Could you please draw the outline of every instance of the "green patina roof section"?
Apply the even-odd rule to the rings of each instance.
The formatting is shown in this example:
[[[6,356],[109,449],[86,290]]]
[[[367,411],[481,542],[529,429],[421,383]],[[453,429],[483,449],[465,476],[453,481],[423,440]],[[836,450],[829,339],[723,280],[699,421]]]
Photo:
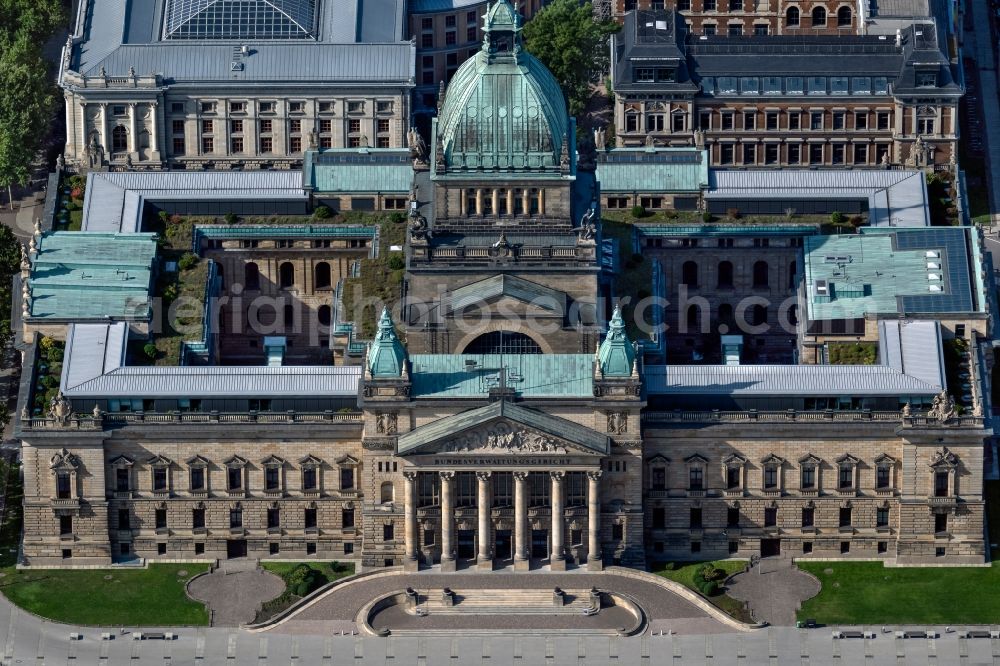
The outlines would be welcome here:
[[[805,276],[809,320],[820,320],[859,318],[869,314],[894,314],[899,312],[897,297],[906,295],[925,296],[929,294],[928,285],[935,284],[944,287],[945,281],[932,282],[928,280],[928,272],[943,274],[944,270],[928,270],[927,263],[941,260],[927,259],[924,250],[893,250],[892,235],[859,234],[854,235],[819,236],[807,238],[805,244]],[[829,287],[829,294],[826,298],[816,293],[816,280],[826,280]],[[827,257],[850,257],[849,261],[832,261]]]
[[[586,354],[533,354],[511,355],[443,354],[411,355],[413,395],[423,397],[460,397],[485,398],[491,388],[495,388],[500,368],[507,367],[507,386],[522,397],[593,397],[593,356]],[[466,366],[466,361],[476,361],[475,367]]]
[[[632,149],[616,149],[603,153],[597,164],[596,177],[604,194],[641,192],[697,193],[709,186],[708,158],[703,152],[684,148],[651,148],[644,151]]]
[[[511,275],[503,274],[493,276],[455,289],[449,296],[449,306],[453,311],[476,304],[498,296],[507,296],[559,314],[564,314],[566,307],[566,293]]]
[[[636,352],[632,343],[627,336],[620,308],[616,305],[609,326],[609,331],[598,350],[598,361],[603,375],[611,377],[630,377],[635,364]]]
[[[499,0],[484,17],[484,38],[482,50],[460,66],[449,84],[438,122],[438,129],[448,168],[559,168],[561,151],[569,126],[565,100],[558,82],[542,63],[523,50],[520,36],[521,20],[515,8],[506,0]],[[506,42],[506,51],[497,47],[501,41]]]
[[[333,149],[320,152],[308,151],[304,160],[303,176],[304,183],[318,193],[408,193],[414,176],[411,160],[408,151],[394,149],[363,148],[359,149]]]
[[[394,324],[387,308],[383,308],[378,324],[378,330],[369,348],[367,357],[368,369],[373,377],[400,377],[405,367],[406,357],[406,352],[394,329]]]
[[[153,264],[156,254],[156,235],[151,233],[122,234],[91,232],[55,232],[41,236],[38,253],[33,260],[29,283],[31,287],[30,317],[37,319],[102,319],[106,317],[147,319],[150,315],[150,287]]]
[[[654,237],[681,236],[729,237],[734,236],[748,236],[757,237],[799,235],[805,236],[818,235],[820,230],[818,226],[810,225],[703,225],[640,224],[635,225],[643,235]]]
[[[554,437],[572,442],[599,455],[607,455],[610,451],[610,443],[608,437],[574,422],[499,400],[486,406],[443,418],[399,436],[397,442],[397,449],[399,454],[418,453],[420,448],[446,438],[450,438],[472,428],[494,420],[505,418]]]

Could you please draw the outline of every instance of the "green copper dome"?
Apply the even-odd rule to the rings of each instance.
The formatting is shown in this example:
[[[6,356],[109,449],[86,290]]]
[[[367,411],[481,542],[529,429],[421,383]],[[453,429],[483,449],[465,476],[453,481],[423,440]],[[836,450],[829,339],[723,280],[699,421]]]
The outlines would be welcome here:
[[[500,0],[488,10],[485,18],[483,49],[459,68],[448,86],[438,122],[438,129],[448,169],[504,169],[538,168],[559,170],[562,147],[567,138],[568,121],[564,96],[554,77],[537,59],[521,49],[521,17],[508,0]]]
[[[378,323],[378,330],[374,339],[369,348],[367,358],[367,367],[372,377],[402,377],[405,367],[406,353],[394,330],[394,325],[388,310],[384,307]]]
[[[598,366],[605,377],[627,377],[632,375],[636,356],[635,348],[626,333],[620,309],[617,305],[609,325],[609,331],[598,350]]]

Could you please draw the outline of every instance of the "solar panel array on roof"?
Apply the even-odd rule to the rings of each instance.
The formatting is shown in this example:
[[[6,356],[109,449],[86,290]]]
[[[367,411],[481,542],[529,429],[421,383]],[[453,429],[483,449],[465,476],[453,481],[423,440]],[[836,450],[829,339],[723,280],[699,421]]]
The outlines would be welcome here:
[[[316,21],[316,0],[170,0],[167,7],[164,31],[164,39],[298,39],[314,37]]]

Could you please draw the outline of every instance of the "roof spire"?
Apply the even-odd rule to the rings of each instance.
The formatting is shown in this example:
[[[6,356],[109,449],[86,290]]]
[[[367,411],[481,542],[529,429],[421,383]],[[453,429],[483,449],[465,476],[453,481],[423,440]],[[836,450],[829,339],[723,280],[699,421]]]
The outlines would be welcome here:
[[[389,312],[388,308],[384,307],[379,318],[377,330],[374,341],[370,344],[367,357],[367,367],[372,377],[400,377],[405,375],[406,351],[396,334],[393,321]]]
[[[626,332],[620,306],[616,304],[609,326],[608,333],[598,349],[598,364],[603,375],[607,377],[628,377],[633,375],[636,356],[636,351]]]

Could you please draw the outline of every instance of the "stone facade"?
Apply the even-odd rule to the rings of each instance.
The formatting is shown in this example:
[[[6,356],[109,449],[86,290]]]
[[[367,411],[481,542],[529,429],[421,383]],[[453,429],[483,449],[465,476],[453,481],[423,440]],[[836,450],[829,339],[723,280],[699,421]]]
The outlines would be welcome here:
[[[856,12],[856,4],[843,0],[661,0],[600,0],[594,5],[610,9],[614,18],[621,21],[625,13],[632,10],[672,9],[678,11],[687,25],[695,34],[744,35],[792,35],[863,34]]]

